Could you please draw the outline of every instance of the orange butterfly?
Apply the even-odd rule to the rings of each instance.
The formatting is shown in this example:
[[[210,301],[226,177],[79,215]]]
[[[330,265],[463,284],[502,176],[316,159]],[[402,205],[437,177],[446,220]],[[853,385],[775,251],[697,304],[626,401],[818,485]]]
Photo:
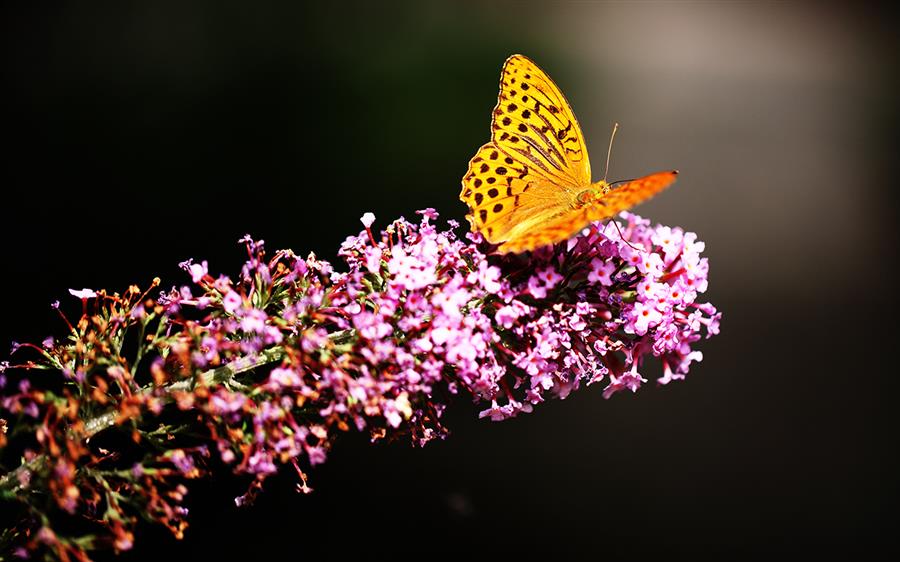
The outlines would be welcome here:
[[[653,196],[675,181],[677,171],[660,172],[615,186],[604,179],[592,184],[590,163],[585,141],[573,111],[562,93],[549,76],[524,55],[513,55],[506,60],[502,72],[498,102],[493,112],[491,141],[480,148],[469,164],[469,169],[463,178],[460,199],[468,205],[470,211],[467,217],[474,231],[480,232],[488,242],[498,244],[500,253],[521,252],[566,240],[592,222],[609,218]]]

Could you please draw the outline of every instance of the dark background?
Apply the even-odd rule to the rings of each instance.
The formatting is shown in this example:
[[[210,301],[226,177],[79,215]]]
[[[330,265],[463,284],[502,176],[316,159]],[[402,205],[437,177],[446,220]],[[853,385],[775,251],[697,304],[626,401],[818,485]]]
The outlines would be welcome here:
[[[288,9],[113,3],[101,7],[20,5],[3,8],[3,183],[0,341],[37,340],[62,329],[48,304],[58,298],[77,309],[66,288],[118,288],[161,276],[166,287],[186,280],[175,264],[189,257],[209,260],[212,271],[235,273],[242,260],[237,238],[249,232],[274,248],[289,247],[330,259],[365,211],[374,211],[381,223],[432,205],[447,218],[463,218],[458,183],[474,150],[487,140],[501,62],[512,53],[528,54],[555,78],[577,111],[599,174],[611,123],[621,122],[610,175],[620,179],[675,166],[683,172],[676,187],[639,209],[646,218],[698,232],[712,264],[709,299],[725,312],[721,335],[699,346],[706,357],[683,383],[603,400],[595,387],[501,424],[477,419],[473,406],[458,402],[448,418],[453,436],[418,451],[403,444],[369,446],[361,435],[339,440],[327,464],[312,472],[312,496],[294,494],[290,474],[272,481],[256,506],[239,510],[232,505],[243,484],[225,477],[192,489],[192,526],[182,542],[145,526],[127,560],[328,555],[420,557],[451,551],[505,556],[529,552],[619,558],[845,553],[859,557],[897,546],[896,323],[896,233],[897,41],[887,13],[835,4],[749,4],[435,3]]]

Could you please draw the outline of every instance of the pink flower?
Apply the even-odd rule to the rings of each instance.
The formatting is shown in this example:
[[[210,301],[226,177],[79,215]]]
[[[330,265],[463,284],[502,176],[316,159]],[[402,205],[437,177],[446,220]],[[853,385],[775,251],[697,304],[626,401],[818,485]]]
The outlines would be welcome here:
[[[257,309],[250,309],[243,312],[240,324],[241,330],[248,332],[263,333],[266,328],[266,323],[268,316],[264,311]]]
[[[553,267],[548,266],[541,269],[537,272],[537,276],[548,289],[554,287],[563,280],[563,276],[557,273]]]
[[[515,416],[520,411],[531,411],[531,404],[523,404],[514,400],[510,400],[510,402],[500,407],[495,399],[492,403],[492,407],[479,413],[479,418],[490,417],[492,421],[501,421]]]
[[[634,367],[633,369],[624,373],[620,377],[610,376],[611,382],[603,391],[603,397],[606,399],[610,398],[613,394],[621,390],[626,389],[630,390],[634,393],[638,390],[641,384],[647,382],[637,371]]]
[[[680,343],[679,332],[676,326],[672,324],[667,324],[656,332],[652,349],[656,356],[671,352],[677,349]]]
[[[480,285],[487,293],[499,293],[503,285],[499,282],[501,275],[500,269],[494,266],[490,266],[485,260],[478,264],[478,269],[470,273],[467,278],[467,282],[474,285]]]
[[[594,258],[591,262],[591,270],[588,275],[588,281],[593,284],[598,284],[608,286],[612,284],[610,275],[616,270],[616,265],[611,261],[604,260],[599,258]]]
[[[552,266],[549,265],[536,270],[535,274],[528,279],[528,290],[534,298],[542,299],[547,297],[547,291],[554,288],[557,284],[563,280],[562,276],[558,274]]]
[[[662,273],[664,265],[661,257],[656,253],[644,253],[641,259],[637,265],[638,270],[645,275],[652,278],[658,278]]]
[[[660,248],[663,252],[665,263],[670,263],[677,257],[681,250],[681,244],[683,237],[683,231],[679,228],[672,228],[665,226],[659,226],[654,231],[651,237],[652,243]]]
[[[370,273],[378,274],[381,269],[381,263],[383,255],[381,248],[376,247],[374,248],[367,248],[365,260],[366,268]]]
[[[278,367],[280,368],[273,369],[269,376],[266,386],[270,391],[275,392],[285,388],[300,387],[303,383],[302,379],[298,373],[292,369]]]
[[[514,324],[520,317],[529,313],[530,309],[531,308],[517,300],[514,300],[509,304],[498,309],[495,315],[495,321],[503,327],[507,329],[512,328]]]
[[[424,219],[435,220],[440,216],[434,208],[426,208],[421,210],[416,211],[417,214],[421,215]]]
[[[389,336],[393,331],[393,327],[380,316],[368,311],[362,311],[353,316],[353,324],[361,337],[371,340],[377,340]]]
[[[650,276],[646,276],[638,283],[637,288],[638,296],[643,300],[656,300],[660,295],[668,292],[666,285],[657,282]]]
[[[636,268],[640,267],[644,260],[645,252],[636,250],[630,246],[623,244],[620,248],[620,255],[626,263]]]
[[[644,335],[652,327],[656,326],[662,318],[661,313],[656,308],[653,303],[636,302],[632,311],[633,322],[631,326],[634,332],[638,335]]]

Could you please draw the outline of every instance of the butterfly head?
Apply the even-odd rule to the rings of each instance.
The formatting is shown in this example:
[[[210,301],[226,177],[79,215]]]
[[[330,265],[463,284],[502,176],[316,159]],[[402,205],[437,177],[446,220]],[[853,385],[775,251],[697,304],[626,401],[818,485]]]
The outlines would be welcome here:
[[[576,199],[578,206],[580,207],[591,204],[595,202],[607,194],[610,190],[610,184],[603,180],[602,180],[592,184],[582,191],[577,194]]]

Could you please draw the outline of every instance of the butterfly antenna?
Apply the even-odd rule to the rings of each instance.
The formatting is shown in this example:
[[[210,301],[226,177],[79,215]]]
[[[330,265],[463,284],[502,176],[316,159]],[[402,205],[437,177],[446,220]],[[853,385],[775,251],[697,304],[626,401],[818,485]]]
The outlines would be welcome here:
[[[619,126],[619,123],[614,123],[614,126],[611,135],[609,143],[607,156],[604,175],[604,182],[608,181],[607,180],[611,151],[614,139]]]

